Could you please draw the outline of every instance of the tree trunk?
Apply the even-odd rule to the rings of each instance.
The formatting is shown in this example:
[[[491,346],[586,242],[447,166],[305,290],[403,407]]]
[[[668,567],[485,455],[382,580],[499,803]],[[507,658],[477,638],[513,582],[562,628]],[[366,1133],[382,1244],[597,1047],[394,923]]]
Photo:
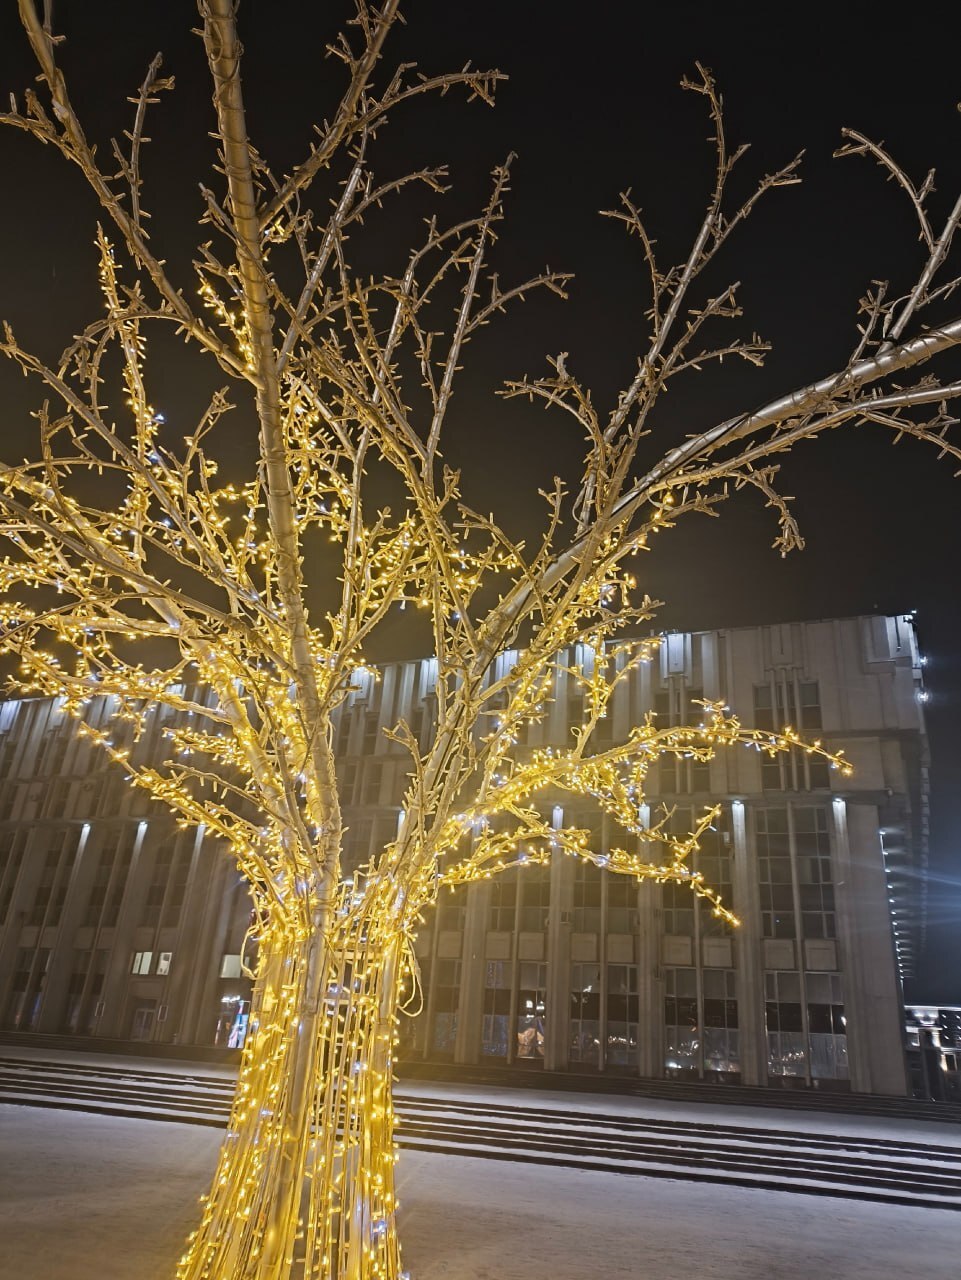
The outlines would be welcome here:
[[[364,912],[324,938],[271,927],[262,941],[248,1034],[228,1131],[199,1229],[190,1237],[177,1280],[399,1280],[401,1269],[395,1219],[392,1089],[392,1063],[402,935],[382,928]]]

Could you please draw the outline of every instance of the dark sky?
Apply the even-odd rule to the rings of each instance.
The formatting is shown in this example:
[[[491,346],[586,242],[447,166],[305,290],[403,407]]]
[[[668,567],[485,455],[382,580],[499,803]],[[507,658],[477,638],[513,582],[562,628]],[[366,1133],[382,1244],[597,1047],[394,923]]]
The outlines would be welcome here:
[[[552,3],[493,0],[475,6],[418,0],[388,52],[435,72],[472,62],[509,73],[494,112],[455,95],[407,111],[381,136],[376,167],[384,177],[414,165],[447,162],[454,185],[439,211],[450,218],[479,206],[492,165],[517,151],[508,220],[498,251],[504,282],[548,265],[577,273],[570,304],[534,299],[477,342],[457,399],[448,457],[470,469],[469,499],[523,512],[532,487],[578,464],[580,444],[540,411],[499,404],[491,394],[503,378],[543,370],[545,355],[569,350],[571,366],[607,405],[631,375],[644,334],[643,274],[638,252],[614,224],[596,217],[628,186],[645,210],[666,258],[682,252],[702,212],[712,173],[702,103],[677,87],[698,60],[712,68],[723,92],[731,141],[751,141],[744,177],[771,171],[805,147],[804,185],[774,192],[735,241],[711,283],[741,280],[746,332],[756,330],[776,346],[761,374],[725,367],[721,378],[702,375],[661,414],[651,459],[685,434],[838,367],[852,344],[857,301],[872,278],[910,286],[922,259],[907,205],[865,160],[832,160],[844,124],[883,140],[918,181],[932,165],[939,171],[933,211],[943,217],[961,188],[961,77],[956,59],[961,20],[948,5],[902,10],[898,22],[880,20],[874,4]],[[808,548],[782,562],[770,546],[776,532],[770,512],[745,496],[709,525],[692,520],[665,540],[642,585],[666,602],[664,626],[705,627],[915,609],[926,655],[933,768],[933,835],[928,950],[910,998],[961,1002],[961,859],[958,854],[961,676],[960,521],[954,468],[914,441],[898,446],[862,428],[806,445],[785,461],[783,488],[794,496]],[[179,87],[154,118],[146,170],[154,237],[187,287],[199,180],[209,179],[211,113],[194,8],[183,0],[57,0],[55,26],[69,37],[62,56],[90,134],[103,144],[126,125],[124,100],[158,49]],[[78,178],[33,142],[4,130],[0,249],[0,310],[26,342],[57,352],[94,309],[93,207]],[[240,17],[247,51],[245,89],[254,140],[278,172],[304,155],[311,125],[329,107],[338,72],[322,52],[331,34],[322,17],[339,6],[243,0]],[[33,70],[11,3],[0,13],[0,96],[27,86]],[[153,397],[169,416],[194,412],[201,378],[170,359],[156,371]],[[371,229],[371,265],[386,265],[426,211],[424,204],[399,204]],[[27,399],[22,383],[0,369],[5,431],[15,448]]]

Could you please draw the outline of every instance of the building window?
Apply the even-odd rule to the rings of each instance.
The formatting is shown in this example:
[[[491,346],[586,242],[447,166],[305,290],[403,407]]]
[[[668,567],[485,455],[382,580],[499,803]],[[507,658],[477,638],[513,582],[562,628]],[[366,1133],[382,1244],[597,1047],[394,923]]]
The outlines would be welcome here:
[[[435,1052],[453,1055],[457,1026],[457,1014],[461,982],[461,960],[437,958],[434,971],[432,1047]]]
[[[511,998],[511,965],[508,960],[486,961],[484,1001],[482,1024],[482,1055],[506,1059],[508,1053],[509,1021]]]
[[[72,968],[68,984],[67,1001],[63,1021],[62,1030],[70,1034],[75,1034],[79,1031],[84,992],[92,958],[92,950],[74,949]]]
[[[38,756],[36,766],[36,775],[58,777],[62,772],[68,744],[64,726],[61,724],[46,732]]]
[[[848,1079],[848,1067],[846,1025],[843,1001],[841,975],[833,973],[805,973],[805,981],[809,1030],[811,1076],[816,1079]]]
[[[693,868],[702,873],[707,884],[719,894],[724,905],[731,909],[733,901],[732,844],[728,822],[729,810],[726,806],[701,838],[700,847],[693,859]],[[698,906],[700,934],[730,936],[730,926],[716,916],[708,903],[700,899]]]
[[[156,970],[157,976],[165,976],[169,975],[172,958],[172,952],[159,952]]]
[[[807,1075],[807,1057],[803,1028],[800,977],[799,973],[792,971],[770,971],[765,974],[765,1008],[768,1048],[768,1070],[770,1075],[797,1077]]]
[[[178,923],[186,896],[190,869],[191,857],[189,850],[181,849],[176,852],[170,868],[160,923],[163,928],[175,927]]]
[[[240,954],[225,954],[222,958],[220,973],[221,979],[238,979],[243,976],[242,961]]]
[[[671,935],[694,936],[696,929],[694,917],[698,916],[698,929],[701,934],[726,934],[729,928],[714,915],[707,903],[698,903],[689,886],[667,881],[660,890],[665,934]],[[726,813],[721,813],[701,837],[698,850],[691,858],[691,868],[702,873],[707,884],[720,893],[723,902],[730,908],[733,895],[730,833],[728,829]],[[688,835],[695,824],[695,814],[688,808],[676,807],[667,822],[667,831],[676,836]]]
[[[655,723],[658,728],[699,724],[703,716],[703,708],[699,704],[705,696],[701,687],[688,686],[674,679],[668,685],[655,693]],[[659,760],[656,790],[665,795],[705,794],[710,791],[710,762],[683,755],[675,759],[664,755]]]
[[[456,896],[448,897],[437,904],[435,915],[435,927],[437,931],[462,932],[465,924],[466,910],[462,894]]]
[[[796,928],[792,876],[790,840],[787,809],[761,809],[756,812],[756,834],[758,871],[760,887],[762,933],[765,938],[796,938]]]
[[[606,1029],[605,1065],[616,1067],[638,1067],[638,1022],[639,1016],[637,967],[633,965],[609,964],[607,968]]]
[[[822,728],[819,688],[815,681],[797,681],[788,673],[778,673],[772,681],[754,687],[754,722],[757,729],[777,731],[790,725],[808,740]],[[763,752],[761,759],[762,789],[767,790],[807,790],[830,789],[829,763],[822,757],[797,748],[772,755]]]
[[[126,829],[121,831],[117,838],[115,847],[111,854],[112,861],[110,883],[110,890],[101,922],[104,927],[113,927],[117,924],[126,889],[132,862],[135,838],[134,829]]]
[[[774,1076],[809,1076],[815,1079],[848,1079],[846,1023],[843,1003],[841,975],[833,973],[804,973],[804,1006],[800,973],[779,971],[765,973],[769,1073]]]
[[[0,924],[5,923],[22,862],[25,844],[24,832],[11,833],[6,831],[0,838]]]
[[[373,819],[369,817],[355,817],[348,820],[343,842],[343,868],[345,873],[350,874],[369,859],[373,829]]]
[[[597,934],[601,932],[602,922],[602,871],[594,864],[578,857],[574,865],[574,878],[572,902],[573,908],[573,932]]]
[[[521,889],[520,930],[526,932],[541,932],[546,930],[550,904],[550,866],[533,866],[524,870],[521,874],[519,882]]]
[[[517,1005],[516,1050],[518,1059],[544,1059],[546,1024],[546,995],[547,965],[542,963],[520,963],[518,975],[518,1000]]]
[[[346,754],[349,741],[350,715],[346,708],[342,707],[335,714],[335,718],[332,739],[332,751],[338,759]]]
[[[366,758],[363,763],[363,778],[361,802],[364,805],[378,805],[381,797],[381,787],[383,775],[383,762],[376,758]]]
[[[568,1059],[570,1063],[598,1066],[600,1042],[600,970],[596,963],[576,963],[571,966],[571,987]]]
[[[372,756],[375,752],[380,739],[379,728],[379,715],[375,712],[365,713],[363,724],[363,734],[361,746],[361,754],[365,757]]]
[[[148,975],[151,970],[153,955],[152,951],[139,951],[134,953],[131,969],[131,974],[142,975]]]
[[[7,1026],[23,1031],[35,1030],[38,1024],[47,970],[49,966],[51,951],[46,948],[20,948],[17,953],[5,1021]]]
[[[488,927],[491,932],[513,932],[515,924],[518,878],[518,872],[506,871],[497,875],[491,883]]]
[[[351,761],[341,765],[338,770],[339,799],[342,806],[349,807],[353,805],[357,783],[358,771],[358,765],[356,761]]]
[[[833,879],[826,810],[807,807],[796,809],[794,815],[802,936],[806,938],[836,938],[836,925]]]
[[[835,903],[827,810],[814,806],[794,807],[789,819],[788,809],[769,809],[756,811],[756,833],[763,936],[769,938],[834,938],[836,934]]]
[[[616,873],[604,872],[607,888],[607,933],[626,934],[632,933],[637,929],[638,895],[638,882],[631,876]]]
[[[66,897],[67,886],[76,853],[70,833],[61,831],[51,834],[51,844],[46,853],[31,912],[28,918],[30,924],[38,926],[54,926],[59,924]]]
[[[720,1072],[740,1072],[738,1017],[736,990],[737,975],[734,970],[705,968],[702,975],[703,991],[703,1063],[705,1071]]]
[[[155,927],[159,924],[168,884],[171,877],[175,849],[166,841],[155,850],[154,863],[151,880],[141,913],[140,922],[143,926]]]
[[[407,722],[413,739],[419,749],[423,738],[426,718],[426,708],[423,700],[415,700],[406,717]]]
[[[800,681],[799,686],[799,697],[800,707],[799,726],[806,735],[822,728],[822,718],[818,683],[813,681]]]
[[[664,928],[665,934],[674,935],[693,936],[695,929],[695,898],[689,886],[669,881],[662,886],[661,892]]]
[[[665,1065],[669,1073],[697,1071],[699,1046],[697,1004],[697,982],[696,969],[692,968],[666,968],[665,973]]]
[[[86,908],[85,925],[112,927],[117,923],[132,859],[134,837],[132,833],[123,831],[100,850],[94,878]]]
[[[19,789],[15,783],[8,782],[0,786],[0,821],[9,820],[12,816]]]

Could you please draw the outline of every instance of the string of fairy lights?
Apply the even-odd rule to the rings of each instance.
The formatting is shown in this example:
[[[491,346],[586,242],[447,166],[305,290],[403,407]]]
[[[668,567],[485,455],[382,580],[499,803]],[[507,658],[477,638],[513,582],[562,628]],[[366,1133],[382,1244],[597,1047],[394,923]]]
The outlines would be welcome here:
[[[738,314],[731,289],[695,309],[687,291],[731,229],[768,188],[793,179],[793,165],[766,178],[740,211],[721,212],[729,161],[714,83],[701,72],[718,151],[717,189],[689,261],[662,274],[631,202],[622,219],[641,236],[654,291],[651,346],[606,421],[560,355],[548,377],[507,384],[506,391],[570,411],[585,439],[584,471],[573,494],[558,477],[542,491],[542,533],[529,546],[465,501],[460,474],[440,456],[442,431],[467,340],[509,302],[540,286],[563,295],[567,277],[550,272],[504,287],[486,260],[502,216],[510,165],[497,166],[482,214],[444,230],[434,218],[397,277],[363,278],[347,261],[348,233],[412,179],[438,191],[444,174],[429,170],[378,187],[366,166],[367,126],[360,117],[426,90],[460,86],[488,101],[498,75],[466,70],[422,82],[399,70],[377,106],[366,79],[347,90],[338,140],[329,154],[323,137],[293,178],[276,184],[245,138],[233,4],[207,0],[202,6],[228,200],[204,191],[206,218],[228,248],[221,262],[214,236],[199,249],[194,300],[172,285],[141,224],[139,158],[146,109],[170,83],[147,75],[118,175],[103,173],[77,122],[50,42],[28,0],[20,8],[57,109],[8,117],[80,165],[121,239],[98,227],[96,245],[104,311],[51,366],[4,332],[0,348],[60,408],[37,410],[37,458],[0,467],[0,655],[19,659],[16,688],[60,698],[85,738],[182,824],[220,841],[247,880],[255,908],[246,954],[256,980],[237,1090],[214,1181],[177,1269],[182,1280],[404,1280],[398,1235],[392,1084],[399,1012],[418,1003],[417,931],[441,893],[566,856],[636,881],[683,884],[722,921],[737,922],[698,864],[718,810],[708,805],[680,835],[669,811],[649,815],[650,771],[663,759],[705,762],[724,749],[818,753],[847,775],[845,758],[793,731],[753,731],[719,702],[700,702],[684,726],[641,715],[613,741],[604,728],[659,642],[631,639],[649,627],[656,605],[638,591],[637,559],[685,514],[709,512],[736,487],[754,483],[777,510],[786,547],[795,527],[750,448],[734,443],[729,464],[686,443],[643,491],[633,479],[651,411],[675,372],[729,354],[757,362],[764,346],[755,340],[699,350],[701,325]],[[382,623],[409,608],[428,624],[436,669],[429,729],[399,720],[385,731],[409,769],[398,835],[369,864],[344,877],[333,726],[374,672],[364,650]],[[157,320],[200,349],[258,406],[259,454],[243,480],[229,479],[236,456],[229,394],[218,390],[189,427],[166,421],[151,397],[144,331]],[[380,13],[359,6],[359,59],[338,45],[354,77],[372,74],[398,6],[388,0]],[[300,194],[343,142],[351,175],[317,226]],[[554,817],[566,796],[602,811],[617,834],[601,848],[583,826]],[[287,251],[306,278],[300,301],[287,297],[273,257]],[[536,746],[559,698],[569,709],[563,743]],[[398,496],[390,506],[375,496],[374,466],[391,471]],[[88,713],[97,698],[112,708],[109,725]],[[764,447],[783,447],[775,424]]]
[[[455,745],[431,777],[431,755],[399,724],[392,735],[411,750],[412,775],[401,833],[376,862],[340,884],[324,932],[317,932],[316,832],[325,820],[301,709],[289,696],[284,627],[270,584],[275,572],[256,487],[211,489],[213,471],[201,449],[189,446],[199,498],[157,444],[158,420],[137,377],[127,381],[141,462],[127,503],[100,518],[63,492],[73,461],[38,479],[30,467],[3,473],[4,491],[31,505],[40,528],[69,525],[96,554],[72,557],[54,531],[29,534],[23,521],[8,516],[4,531],[19,550],[3,564],[2,648],[21,657],[20,687],[60,696],[83,734],[185,825],[200,826],[226,844],[251,886],[255,904],[256,986],[236,1098],[214,1185],[180,1265],[179,1280],[282,1273],[296,1261],[305,1276],[400,1276],[391,1084],[401,992],[418,978],[413,942],[423,916],[442,891],[567,855],[588,861],[612,874],[683,884],[732,925],[737,919],[695,865],[700,841],[717,816],[709,807],[684,836],[643,819],[649,769],[664,757],[709,760],[718,750],[741,746],[772,754],[794,750],[817,751],[846,773],[847,762],[789,729],[776,733],[747,729],[718,703],[702,703],[695,724],[663,728],[649,715],[617,745],[595,745],[597,726],[611,714],[615,691],[656,654],[657,641],[617,641],[624,624],[633,577],[613,572],[609,561],[581,578],[571,608],[557,608],[532,645],[473,687],[453,663],[437,672],[442,688],[434,742],[447,733]],[[492,568],[522,577],[526,568],[501,548],[472,557],[459,544],[448,574],[434,557],[435,537],[406,517],[395,528],[362,529],[366,601],[399,594],[400,601],[433,608],[439,590],[455,643],[463,637],[453,605],[467,608]],[[162,589],[152,618],[132,588],[148,574],[150,548],[175,549],[183,565],[202,552],[216,572],[230,575],[233,612],[201,617]],[[598,849],[586,830],[546,819],[547,801],[566,793],[587,799],[612,818],[625,842]],[[568,747],[527,748],[530,730],[549,714],[562,678],[582,707]],[[352,697],[358,668],[345,674],[335,649],[314,635],[318,675],[331,709]],[[125,656],[125,648],[153,638],[164,628],[177,636],[177,659],[167,667],[145,668]],[[136,746],[158,704],[172,716],[163,729],[164,758],[143,762]],[[356,537],[327,483],[328,510],[312,514],[330,538]],[[85,717],[92,698],[112,697],[130,739]],[[294,412],[297,432],[319,432],[322,419]],[[24,591],[51,592],[53,607],[29,608]],[[331,627],[342,638],[363,619],[363,610]],[[241,511],[240,534],[230,535],[233,510]],[[138,343],[125,343],[131,359],[141,360]],[[309,507],[320,489],[303,483]],[[423,575],[433,565],[430,596]]]

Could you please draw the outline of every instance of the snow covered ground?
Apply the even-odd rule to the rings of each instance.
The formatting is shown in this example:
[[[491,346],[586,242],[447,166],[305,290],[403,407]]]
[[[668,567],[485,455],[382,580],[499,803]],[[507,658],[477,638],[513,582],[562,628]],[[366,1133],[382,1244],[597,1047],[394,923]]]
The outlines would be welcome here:
[[[405,1259],[415,1280],[583,1280],[584,1276],[660,1280],[693,1274],[704,1280],[868,1280],[921,1276],[928,1280],[957,1280],[961,1258],[961,1214],[950,1212],[552,1168],[405,1151],[399,1168]],[[0,1280],[168,1280],[214,1164],[220,1132],[195,1126],[0,1105]]]

